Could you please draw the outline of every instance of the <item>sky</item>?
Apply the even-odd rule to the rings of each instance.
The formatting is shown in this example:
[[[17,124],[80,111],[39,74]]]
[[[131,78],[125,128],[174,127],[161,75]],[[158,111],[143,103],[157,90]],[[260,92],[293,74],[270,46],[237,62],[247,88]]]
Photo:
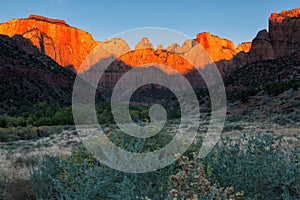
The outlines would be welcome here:
[[[204,32],[208,32],[233,41],[236,45],[242,42],[251,41],[255,36],[259,30],[268,29],[268,19],[271,13],[300,7],[300,0],[209,0],[205,1],[201,0],[121,0],[38,0],[5,0],[1,0],[0,23],[16,18],[27,18],[30,14],[41,15],[46,17],[65,20],[70,25],[86,31],[92,34],[95,40],[102,41],[110,38],[118,33],[132,29],[146,27],[159,27],[178,31],[192,38],[196,37],[197,33]]]

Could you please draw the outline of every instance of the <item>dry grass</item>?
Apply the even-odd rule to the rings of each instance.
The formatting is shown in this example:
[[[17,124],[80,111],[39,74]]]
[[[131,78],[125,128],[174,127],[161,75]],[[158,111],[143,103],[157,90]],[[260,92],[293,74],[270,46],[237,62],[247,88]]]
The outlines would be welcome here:
[[[0,146],[0,199],[8,200],[12,200],[35,199],[34,195],[28,180],[29,180],[30,172],[33,167],[35,167],[41,157],[46,154],[63,156],[70,155],[72,148],[79,142],[79,138],[71,132],[65,131],[63,133],[57,134],[46,138],[42,138],[38,140],[34,141],[18,141],[10,143],[1,143]]]

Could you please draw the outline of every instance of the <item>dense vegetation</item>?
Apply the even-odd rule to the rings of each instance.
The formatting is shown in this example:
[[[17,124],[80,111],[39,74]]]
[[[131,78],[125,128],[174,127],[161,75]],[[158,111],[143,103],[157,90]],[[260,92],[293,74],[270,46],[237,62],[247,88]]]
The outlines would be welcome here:
[[[219,199],[299,199],[300,197],[300,151],[299,147],[292,150],[286,148],[288,143],[284,142],[282,137],[277,137],[266,134],[260,135],[246,135],[237,141],[230,138],[223,138],[222,143],[217,146],[205,159],[200,160],[194,157],[191,151],[187,152],[186,157],[182,157],[179,161],[163,169],[153,172],[142,174],[133,174],[120,172],[102,165],[89,154],[83,147],[79,147],[73,151],[72,155],[66,158],[60,158],[56,156],[48,156],[44,158],[37,168],[32,171],[30,183],[36,196],[41,199],[143,199],[147,198],[154,199],[182,198]]]
[[[264,91],[269,94],[273,96],[276,96],[290,89],[297,90],[300,86],[300,80],[292,80],[288,81],[285,82],[281,81],[280,81],[267,84],[264,87]]]
[[[74,125],[72,110],[72,106],[60,108],[58,105],[52,106],[45,102],[39,102],[32,107],[30,112],[21,112],[14,117],[8,116],[0,116],[0,142],[5,142],[17,140],[22,139],[35,139],[39,137],[47,136],[50,134],[43,134],[43,132],[48,132],[52,128],[49,126],[55,126]],[[113,117],[110,106],[110,102],[101,102],[95,106],[98,119],[100,124],[115,124]],[[150,121],[149,115],[149,111],[150,105],[131,105],[129,109],[132,120],[136,122],[141,121]],[[180,117],[180,110],[175,108],[171,105],[165,104],[167,111],[169,120]]]
[[[249,64],[242,67],[234,70],[228,77],[225,77],[224,83],[228,90],[227,95],[229,100],[240,100],[246,102],[250,96],[254,96],[261,91],[263,91],[267,94],[275,96],[287,90],[292,89],[296,90],[300,87],[299,73],[297,73],[295,67],[300,65],[299,61],[296,59],[299,53],[298,51],[294,53],[274,60],[260,61]],[[235,89],[228,89],[232,87]]]

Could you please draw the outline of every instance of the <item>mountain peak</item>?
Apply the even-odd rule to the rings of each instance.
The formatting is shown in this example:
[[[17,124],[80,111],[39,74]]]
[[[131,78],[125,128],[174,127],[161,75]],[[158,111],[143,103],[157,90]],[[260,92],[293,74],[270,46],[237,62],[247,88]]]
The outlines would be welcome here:
[[[195,46],[196,41],[193,39],[189,39],[185,41],[184,42],[181,47],[178,43],[174,43],[169,46],[168,46],[166,50],[172,52],[182,54],[187,52]]]
[[[148,38],[144,37],[143,37],[135,47],[135,50],[140,49],[154,49],[154,47],[152,43],[150,42]]]
[[[157,50],[165,50],[162,44],[159,44],[156,49]]]

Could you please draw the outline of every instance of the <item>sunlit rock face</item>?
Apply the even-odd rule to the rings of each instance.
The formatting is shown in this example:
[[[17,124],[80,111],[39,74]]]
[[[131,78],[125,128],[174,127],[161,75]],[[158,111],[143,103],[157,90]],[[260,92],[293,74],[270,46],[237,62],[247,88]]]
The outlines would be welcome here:
[[[145,37],[143,38],[139,41],[140,42],[136,44],[135,49],[135,50],[144,49],[154,49],[154,47],[152,43],[150,42],[148,38]]]
[[[73,27],[69,26],[65,21],[61,20],[56,20],[43,17],[39,16],[32,15],[25,19],[15,19],[2,24],[0,24],[0,34],[9,35],[7,36],[21,35],[25,38],[30,39],[33,44],[42,52],[49,56],[53,59],[60,65],[66,67],[72,66],[77,72],[82,62],[97,44],[89,33]]]
[[[134,49],[130,48],[124,39],[120,38],[113,38],[99,42],[95,41],[89,33],[70,26],[63,20],[50,19],[45,17],[32,15],[25,19],[16,19],[0,24],[0,34],[4,34],[13,37],[17,40],[21,36],[32,42],[36,49],[27,49],[31,51],[39,51],[54,59],[61,66],[74,69],[78,73],[84,73],[97,65],[102,65],[106,63],[111,63],[111,66],[102,80],[104,85],[112,88],[114,84],[124,73],[132,68],[139,67],[155,63],[157,68],[161,71],[168,74],[174,74],[173,69],[182,74],[188,75],[193,85],[198,85],[198,76],[194,76],[195,67],[200,68],[209,67],[211,63],[215,62],[224,78],[234,70],[250,63],[262,60],[271,60],[294,52],[300,49],[300,8],[271,14],[269,21],[269,30],[261,30],[251,42],[242,43],[236,46],[232,41],[218,37],[207,32],[197,34],[195,38],[186,40],[182,45],[175,43],[165,47],[158,45],[155,51],[154,46],[148,38],[142,38],[136,45]],[[94,54],[92,65],[87,62],[82,64],[90,53]],[[206,55],[199,53],[199,46],[208,54]],[[91,51],[97,46],[102,53]],[[193,66],[190,61],[197,61],[198,66]],[[25,48],[32,47],[23,43]],[[97,72],[97,67],[93,71]],[[165,66],[171,67],[171,70]]]
[[[15,19],[2,24],[0,24],[0,34],[4,34],[10,36],[20,35],[28,39],[38,48],[40,52],[44,53],[56,61],[61,66],[71,68],[78,72],[81,65],[90,52],[99,44],[108,49],[113,56],[115,51],[122,51],[127,52],[131,50],[126,43],[120,38],[107,40],[102,42],[95,41],[90,34],[86,32],[68,25],[64,20],[51,19],[41,16],[31,15],[25,19]],[[202,33],[197,35],[197,39],[191,39],[184,42],[181,46],[177,44],[173,44],[166,48],[168,52],[183,54],[185,54],[192,50],[197,41],[202,45],[212,58],[213,61],[224,60],[228,60],[241,51],[248,51],[251,44],[242,44],[235,48],[232,42],[207,33]],[[154,47],[147,38],[142,38],[140,42],[136,45],[135,50],[150,49],[154,52]],[[182,65],[180,64],[175,68],[182,72],[186,72],[186,67],[179,69]],[[136,66],[132,58],[125,62],[133,66]],[[86,67],[80,71],[82,72],[87,70],[92,66],[85,66]],[[159,46],[157,54],[165,48]],[[165,53],[161,52],[163,54],[159,57],[164,57]],[[141,54],[141,50],[139,52],[135,54]],[[176,60],[173,62],[178,64]],[[172,59],[168,63],[175,59],[169,58]],[[156,58],[152,61],[155,62]],[[172,66],[176,66],[173,63]],[[149,53],[148,51],[144,53]]]
[[[251,43],[245,43],[241,44],[237,47],[236,48],[232,41],[215,36],[207,32],[203,32],[205,33],[199,33],[196,38],[197,43],[198,43],[203,46],[203,47],[208,53],[211,56],[212,60],[216,62],[222,60],[229,60],[233,58],[236,54],[242,51],[247,52],[248,52],[251,46]]]

